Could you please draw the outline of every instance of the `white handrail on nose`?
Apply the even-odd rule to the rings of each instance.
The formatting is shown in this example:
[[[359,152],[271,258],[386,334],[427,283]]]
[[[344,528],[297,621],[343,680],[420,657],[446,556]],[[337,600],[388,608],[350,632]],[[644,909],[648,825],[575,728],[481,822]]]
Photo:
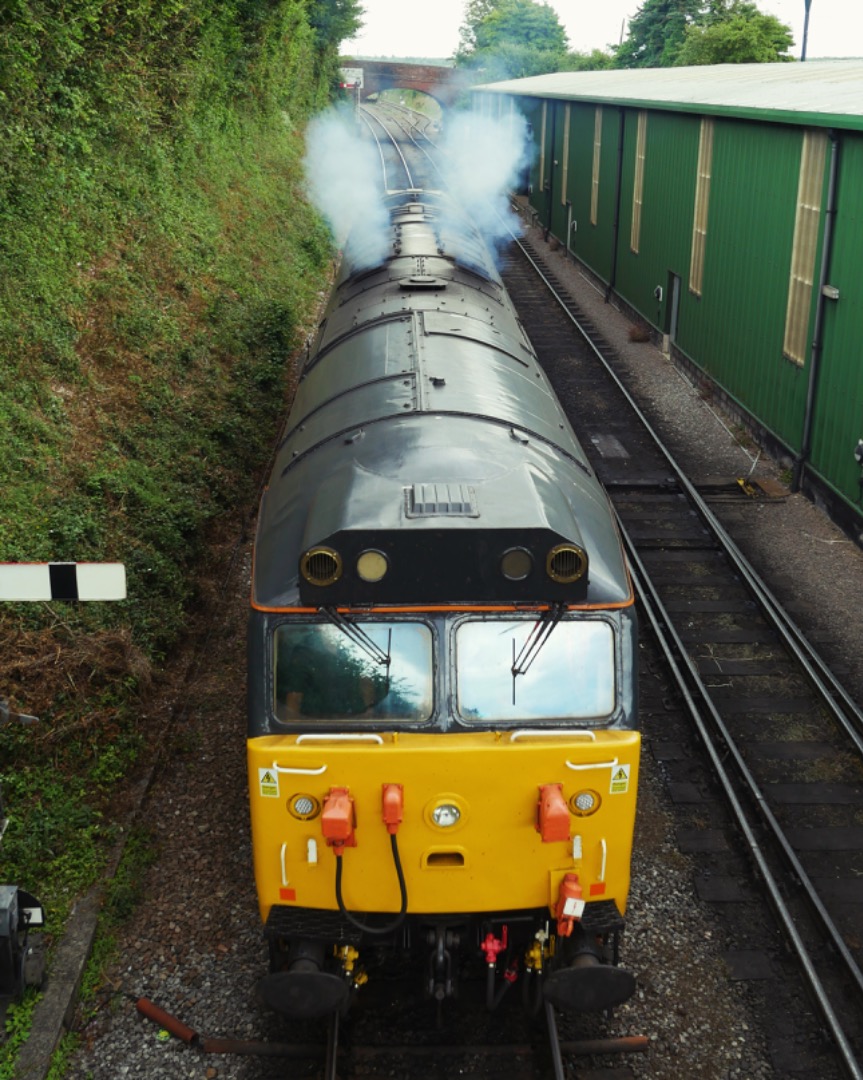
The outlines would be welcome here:
[[[592,769],[613,768],[619,763],[619,758],[615,758],[609,761],[581,763],[573,763],[567,760],[565,763],[568,768],[575,771]]]
[[[525,737],[586,737],[593,741],[596,741],[596,732],[586,729],[521,729],[511,733],[510,741],[513,742]]]
[[[328,766],[324,765],[318,768],[296,768],[281,766],[278,763],[274,762],[272,767],[275,772],[285,774],[310,775],[321,775],[327,770]]]
[[[379,745],[383,745],[384,740],[381,735],[374,733],[304,733],[297,737],[296,744],[299,745],[304,742],[324,742],[355,741],[374,742]]]

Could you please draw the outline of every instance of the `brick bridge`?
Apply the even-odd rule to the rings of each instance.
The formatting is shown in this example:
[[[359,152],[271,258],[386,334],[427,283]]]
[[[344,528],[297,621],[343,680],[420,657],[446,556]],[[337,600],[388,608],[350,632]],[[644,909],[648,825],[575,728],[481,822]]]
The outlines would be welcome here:
[[[341,57],[340,62],[344,85],[354,85],[360,82],[360,101],[382,91],[390,89],[411,89],[427,93],[445,108],[453,104],[463,86],[463,80],[452,67],[437,65],[426,65],[381,61],[357,60],[347,57]]]

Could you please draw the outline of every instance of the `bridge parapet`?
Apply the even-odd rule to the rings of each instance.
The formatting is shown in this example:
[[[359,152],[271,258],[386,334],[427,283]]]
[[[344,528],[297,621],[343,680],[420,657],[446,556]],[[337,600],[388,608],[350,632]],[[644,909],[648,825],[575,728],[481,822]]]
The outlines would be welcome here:
[[[409,89],[427,93],[445,108],[454,103],[463,85],[454,68],[441,65],[427,65],[382,61],[370,61],[344,57],[339,60],[342,70],[349,73],[351,82],[359,80],[359,95],[361,101],[384,90],[397,89]]]

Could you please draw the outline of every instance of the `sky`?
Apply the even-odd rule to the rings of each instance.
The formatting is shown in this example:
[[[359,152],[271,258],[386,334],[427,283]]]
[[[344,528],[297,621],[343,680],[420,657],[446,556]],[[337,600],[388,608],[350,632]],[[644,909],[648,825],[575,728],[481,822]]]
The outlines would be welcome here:
[[[357,38],[342,44],[342,55],[397,56],[438,58],[451,56],[458,46],[459,30],[464,18],[465,0],[363,0],[365,26]],[[623,23],[637,12],[641,0],[550,0],[568,36],[571,49],[587,53],[595,48],[604,49],[620,40]],[[811,0],[807,58],[854,56],[863,58],[863,0]],[[804,0],[755,0],[760,11],[775,15],[792,28],[796,43],[792,53],[800,57],[805,6]]]

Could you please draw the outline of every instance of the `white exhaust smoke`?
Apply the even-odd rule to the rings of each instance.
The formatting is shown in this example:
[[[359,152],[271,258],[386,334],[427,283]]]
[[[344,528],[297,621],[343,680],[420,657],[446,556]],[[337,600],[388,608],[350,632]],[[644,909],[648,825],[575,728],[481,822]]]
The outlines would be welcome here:
[[[440,168],[444,186],[479,230],[488,246],[495,250],[509,239],[511,233],[520,234],[520,221],[508,202],[507,193],[514,185],[521,169],[527,164],[529,149],[527,123],[520,114],[513,114],[505,120],[467,112],[456,114],[447,121],[441,145],[443,161]]]
[[[305,165],[309,197],[329,223],[336,243],[341,247],[350,232],[352,257],[361,266],[374,266],[386,257],[389,246],[389,216],[383,201],[386,186],[378,152],[373,141],[359,128],[351,110],[331,110],[312,121],[308,127]],[[435,187],[444,190],[480,231],[487,245],[495,251],[514,232],[519,233],[519,221],[508,205],[507,192],[526,163],[529,151],[526,120],[516,113],[502,121],[470,112],[450,114],[446,119],[437,162],[442,180]]]
[[[379,156],[373,142],[362,136],[351,110],[334,109],[320,115],[311,121],[307,129],[304,164],[308,191],[312,202],[327,220],[337,245],[342,248],[349,233],[353,247],[362,254],[362,265],[374,266],[385,258],[389,244],[389,215],[383,203],[383,174]]]

